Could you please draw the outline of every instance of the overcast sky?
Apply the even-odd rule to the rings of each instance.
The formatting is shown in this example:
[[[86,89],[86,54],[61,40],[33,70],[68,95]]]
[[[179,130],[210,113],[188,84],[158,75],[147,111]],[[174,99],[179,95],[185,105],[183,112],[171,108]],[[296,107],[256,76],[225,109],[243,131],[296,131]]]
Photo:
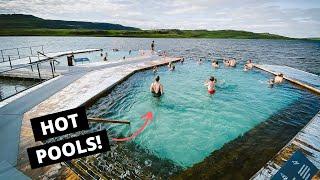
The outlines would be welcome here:
[[[320,37],[320,0],[184,0],[90,0],[86,1],[82,0],[0,0],[0,13],[17,13],[30,14],[47,19],[55,19],[85,21],[116,23],[124,25],[137,27],[143,29],[202,29],[215,30],[226,29],[243,30],[257,32],[266,32],[283,35],[291,37]]]

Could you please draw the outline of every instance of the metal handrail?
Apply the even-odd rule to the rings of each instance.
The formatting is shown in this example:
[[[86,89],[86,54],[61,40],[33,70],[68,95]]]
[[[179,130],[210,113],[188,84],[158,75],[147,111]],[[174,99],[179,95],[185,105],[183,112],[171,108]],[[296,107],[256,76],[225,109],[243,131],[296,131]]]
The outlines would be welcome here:
[[[2,62],[0,62],[0,63],[7,62],[5,59],[5,57],[16,56],[20,58],[14,59],[7,58],[10,60],[16,60],[24,58],[30,57],[32,56],[33,58],[34,52],[36,50],[31,49],[37,47],[41,47],[41,50],[43,54],[44,52],[44,45],[40,45],[38,46],[33,46],[23,47],[13,48],[1,49],[0,52],[0,56],[1,54],[0,58],[2,58]],[[30,49],[30,55],[28,56],[22,56],[20,53],[19,49]],[[5,51],[9,51],[10,50],[16,50],[17,52],[17,54],[13,55],[9,54],[9,55],[5,53]]]

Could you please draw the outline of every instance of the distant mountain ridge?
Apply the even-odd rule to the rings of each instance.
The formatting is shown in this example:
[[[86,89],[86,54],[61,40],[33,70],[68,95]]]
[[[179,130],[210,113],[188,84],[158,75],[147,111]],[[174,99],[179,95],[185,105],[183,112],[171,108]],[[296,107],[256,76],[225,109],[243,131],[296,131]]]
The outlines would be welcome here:
[[[105,30],[140,30],[137,28],[125,26],[119,24],[105,23],[85,22],[79,21],[75,21],[53,20],[48,20],[33,16],[34,15],[16,14],[0,14],[0,29],[4,29],[25,28],[34,28],[39,29],[37,28],[56,29],[84,29]]]
[[[212,38],[219,39],[223,38],[228,39],[296,39],[279,35],[267,33],[256,33],[247,31],[235,30],[190,30],[168,29],[142,30],[138,28],[125,26],[118,24],[75,21],[51,20],[43,19],[32,15],[18,14],[0,14],[0,36],[84,36],[107,37],[130,37],[153,38]]]

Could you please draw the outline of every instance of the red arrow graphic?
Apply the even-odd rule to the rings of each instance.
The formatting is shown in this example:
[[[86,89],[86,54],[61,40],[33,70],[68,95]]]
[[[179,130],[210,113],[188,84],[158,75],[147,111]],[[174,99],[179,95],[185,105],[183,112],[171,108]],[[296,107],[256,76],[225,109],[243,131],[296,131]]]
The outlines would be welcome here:
[[[149,121],[151,122],[153,118],[153,116],[152,112],[147,112],[145,115],[141,116],[141,119],[144,119],[145,121],[143,125],[135,132],[129,137],[121,138],[112,138],[113,141],[128,141],[134,138],[138,135],[144,130],[147,125]]]

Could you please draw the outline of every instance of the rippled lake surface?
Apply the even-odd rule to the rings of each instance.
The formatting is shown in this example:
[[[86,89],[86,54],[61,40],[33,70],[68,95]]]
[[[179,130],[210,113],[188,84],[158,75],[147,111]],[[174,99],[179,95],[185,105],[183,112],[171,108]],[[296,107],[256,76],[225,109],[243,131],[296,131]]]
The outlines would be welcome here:
[[[317,96],[286,83],[269,89],[266,82],[271,76],[260,71],[242,72],[242,65],[249,58],[257,63],[266,64],[285,65],[316,74],[320,76],[320,42],[315,42],[284,40],[240,40],[218,39],[155,39],[157,50],[165,50],[171,55],[187,57],[186,63],[182,65],[178,64],[175,72],[170,72],[163,66],[158,73],[165,87],[165,95],[159,99],[153,98],[149,93],[148,87],[155,75],[150,71],[141,72],[134,75],[118,86],[109,94],[97,101],[88,111],[89,116],[96,116],[120,119],[129,119],[132,123],[131,127],[116,126],[90,125],[96,129],[107,128],[111,137],[128,136],[144,123],[139,117],[147,111],[154,111],[155,119],[140,136],[132,142],[114,145],[114,150],[122,157],[106,154],[102,154],[97,165],[101,169],[108,167],[108,163],[121,164],[129,171],[136,172],[138,166],[140,172],[152,177],[184,176],[209,173],[212,178],[223,178],[227,175],[247,179],[257,171],[297,133],[320,109],[320,100]],[[144,49],[149,49],[152,39],[142,38],[75,37],[0,37],[1,41],[0,48],[6,48],[33,45],[45,45],[45,51],[51,52],[92,48],[101,48],[109,50],[115,48],[125,51]],[[228,57],[236,58],[240,65],[236,68],[221,68],[217,70],[212,69],[207,61],[200,66],[194,61],[200,58],[209,59],[213,57],[217,59]],[[202,82],[212,74],[218,78],[217,93],[213,96],[208,96]],[[213,168],[209,165],[213,161],[217,164]],[[132,166],[127,162],[134,162]]]
[[[256,63],[286,65],[319,75],[320,71],[319,65],[320,63],[320,42],[314,42],[287,40],[249,40],[217,39],[172,39],[160,38],[155,40],[157,50],[166,50],[172,55],[180,55],[194,57],[208,57],[212,56],[219,57],[235,57],[240,61],[249,58],[253,59]],[[108,50],[115,48],[126,51],[144,49],[150,49],[150,44],[153,39],[143,38],[125,38],[103,37],[0,37],[0,49],[9,48],[22,47],[34,45],[44,45],[44,52],[52,52],[91,48],[101,48]]]

